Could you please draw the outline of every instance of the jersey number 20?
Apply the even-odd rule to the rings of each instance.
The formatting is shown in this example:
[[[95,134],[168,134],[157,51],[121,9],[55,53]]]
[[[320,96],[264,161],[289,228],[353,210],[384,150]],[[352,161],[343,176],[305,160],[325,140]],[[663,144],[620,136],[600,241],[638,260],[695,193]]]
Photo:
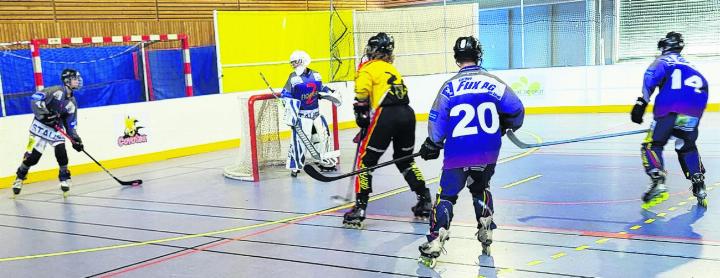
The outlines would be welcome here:
[[[499,116],[495,104],[490,102],[486,102],[474,107],[469,104],[460,104],[452,108],[450,112],[451,117],[459,116],[461,111],[464,114],[462,118],[455,127],[452,133],[452,137],[456,137],[479,134],[477,126],[470,124],[476,117],[480,127],[486,134],[493,134],[497,132],[499,128]],[[486,117],[486,110],[490,112],[491,117],[489,125],[488,125]]]

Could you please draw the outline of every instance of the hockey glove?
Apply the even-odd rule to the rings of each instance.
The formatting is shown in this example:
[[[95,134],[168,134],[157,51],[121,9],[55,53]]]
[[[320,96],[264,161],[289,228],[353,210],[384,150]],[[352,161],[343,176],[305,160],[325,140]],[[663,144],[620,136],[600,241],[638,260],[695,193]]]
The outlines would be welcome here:
[[[643,99],[645,98],[639,96],[631,112],[631,118],[632,122],[639,124],[643,123],[643,116],[645,112],[648,102]]]
[[[436,159],[439,157],[442,147],[437,144],[434,142],[428,137],[423,144],[420,149],[420,156],[425,160],[431,160]]]
[[[84,150],[84,146],[80,137],[76,134],[75,134],[71,136],[72,138],[72,146],[77,152],[81,152]]]
[[[353,108],[355,116],[356,124],[361,128],[367,128],[370,124],[369,107],[369,103],[365,100],[366,101],[361,101],[357,100],[353,105]]]
[[[39,120],[40,120],[40,122],[48,126],[53,127],[54,127],[60,124],[61,120],[61,118],[59,114],[43,114]]]

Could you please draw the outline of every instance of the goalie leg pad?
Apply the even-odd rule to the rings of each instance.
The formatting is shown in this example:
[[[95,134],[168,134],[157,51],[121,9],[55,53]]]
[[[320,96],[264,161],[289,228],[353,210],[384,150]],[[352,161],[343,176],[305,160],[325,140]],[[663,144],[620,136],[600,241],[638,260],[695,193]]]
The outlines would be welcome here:
[[[312,127],[312,120],[304,118],[299,118],[299,124],[298,128],[291,129],[291,136],[290,145],[286,167],[291,170],[295,170],[299,171],[304,167],[305,159],[305,154],[307,149],[305,145],[300,138],[299,134],[296,132],[305,132],[306,128],[308,132],[304,133],[308,135]]]

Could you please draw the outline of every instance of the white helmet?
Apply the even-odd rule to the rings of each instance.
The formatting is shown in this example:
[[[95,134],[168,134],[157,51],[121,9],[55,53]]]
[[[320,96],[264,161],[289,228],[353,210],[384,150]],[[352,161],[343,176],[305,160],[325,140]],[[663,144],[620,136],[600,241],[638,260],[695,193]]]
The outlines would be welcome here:
[[[309,65],[311,63],[311,59],[309,55],[304,51],[300,50],[296,50],[291,54],[290,59],[290,63],[294,70],[297,75],[301,75]]]

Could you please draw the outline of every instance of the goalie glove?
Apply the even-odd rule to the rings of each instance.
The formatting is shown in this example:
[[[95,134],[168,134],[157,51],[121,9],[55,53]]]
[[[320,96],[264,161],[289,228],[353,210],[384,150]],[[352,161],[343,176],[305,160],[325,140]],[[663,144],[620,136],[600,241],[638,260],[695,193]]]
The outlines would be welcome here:
[[[342,102],[342,99],[339,93],[335,93],[335,90],[328,88],[327,87],[328,91],[326,92],[319,92],[319,98],[327,100],[333,103],[333,105],[337,106],[337,107],[341,106]]]
[[[292,98],[283,98],[284,105],[285,109],[284,118],[285,124],[289,126],[296,126],[299,120],[298,115],[300,107],[300,101],[296,99]]]

